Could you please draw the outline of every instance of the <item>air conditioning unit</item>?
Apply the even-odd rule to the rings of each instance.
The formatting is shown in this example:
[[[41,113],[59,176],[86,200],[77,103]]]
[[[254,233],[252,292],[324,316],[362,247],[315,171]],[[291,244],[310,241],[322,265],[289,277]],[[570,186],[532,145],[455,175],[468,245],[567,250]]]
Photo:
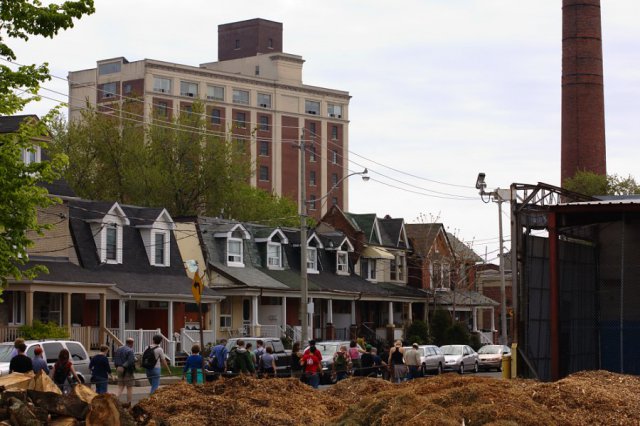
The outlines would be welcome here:
[[[267,108],[267,104],[260,104],[261,107],[266,108]]]
[[[310,110],[306,112],[309,114],[315,115],[318,114],[314,111]]]
[[[342,116],[341,115],[337,115],[337,118],[342,118]]]
[[[160,89],[155,90],[161,93],[166,93],[166,89],[162,88],[158,88]]]
[[[190,97],[194,97],[194,94],[192,93],[187,93],[187,96]]]
[[[335,117],[335,114],[331,113],[328,115],[331,117]]]
[[[115,96],[113,93],[105,93],[103,96],[103,98],[111,98]]]

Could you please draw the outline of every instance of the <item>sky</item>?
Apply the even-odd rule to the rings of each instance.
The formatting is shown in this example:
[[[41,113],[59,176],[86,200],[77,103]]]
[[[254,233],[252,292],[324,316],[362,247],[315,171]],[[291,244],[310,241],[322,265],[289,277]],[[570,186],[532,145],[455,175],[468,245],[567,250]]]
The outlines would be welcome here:
[[[224,0],[95,0],[96,13],[77,21],[75,26],[52,39],[32,38],[28,42],[10,41],[20,64],[48,62],[55,79],[44,84],[43,101],[28,105],[24,112],[43,115],[57,103],[67,101],[67,72],[95,67],[97,60],[123,56],[132,61],[147,58],[195,66],[217,60],[217,25],[259,17],[283,23],[283,51],[304,56],[303,83],[347,91],[352,97],[349,108],[350,172],[368,169],[371,178],[367,183],[351,176],[349,211],[404,218],[407,223],[438,221],[482,256],[495,263],[498,247],[498,209],[496,203],[483,203],[474,185],[479,171],[486,174],[487,190],[509,187],[513,182],[560,184],[561,60],[562,0],[414,0],[399,2],[378,1]],[[602,0],[602,16],[607,160],[607,172],[640,178],[640,27],[639,0]],[[510,247],[508,204],[503,205],[505,247]]]

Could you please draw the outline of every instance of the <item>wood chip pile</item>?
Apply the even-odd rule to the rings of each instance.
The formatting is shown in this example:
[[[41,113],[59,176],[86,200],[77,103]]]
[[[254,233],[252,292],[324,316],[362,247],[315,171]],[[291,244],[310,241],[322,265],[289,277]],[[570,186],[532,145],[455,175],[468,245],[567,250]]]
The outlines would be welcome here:
[[[244,425],[248,424],[275,425],[391,425],[401,424],[424,425],[486,425],[640,425],[640,378],[601,371],[577,373],[555,383],[543,383],[530,380],[503,380],[471,375],[460,376],[454,373],[398,384],[370,378],[353,378],[345,380],[325,390],[316,391],[294,379],[279,379],[259,380],[248,377],[237,377],[199,386],[182,383],[162,388],[153,396],[140,402],[132,411],[137,424],[195,425],[204,424]]]

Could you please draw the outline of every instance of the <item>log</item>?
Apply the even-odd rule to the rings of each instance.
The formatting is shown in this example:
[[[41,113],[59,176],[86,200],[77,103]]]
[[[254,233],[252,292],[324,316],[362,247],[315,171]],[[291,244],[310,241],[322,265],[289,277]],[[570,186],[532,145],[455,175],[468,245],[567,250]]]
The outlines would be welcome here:
[[[28,390],[28,395],[35,405],[45,408],[49,413],[65,417],[73,417],[77,419],[83,420],[86,416],[89,409],[89,404],[81,400],[76,395],[60,395],[50,392],[44,392],[32,390]]]
[[[133,418],[121,405],[116,397],[110,394],[103,394],[101,395],[97,395],[93,400],[85,422],[86,426],[135,426],[136,424]]]
[[[9,411],[7,407],[0,407],[0,420],[5,420],[9,419]]]
[[[88,386],[83,384],[78,384],[73,387],[72,394],[76,396],[81,400],[87,403],[87,404],[91,404],[92,400],[97,396],[97,393]]]
[[[78,420],[72,417],[60,417],[47,423],[48,426],[77,426],[81,424]]]
[[[28,407],[25,403],[16,398],[12,398],[8,401],[10,404],[9,408],[10,414],[10,419],[12,424],[19,426],[41,426],[45,423],[37,419],[35,415]]]
[[[28,389],[45,392],[52,392],[57,394],[62,395],[62,391],[60,389],[53,381],[50,377],[41,370],[41,371],[36,374],[34,378],[33,385]]]
[[[11,403],[8,401],[12,398],[15,398],[25,403],[27,402],[27,391],[23,389],[13,389],[9,390],[5,390],[1,395],[1,404],[7,406]]]

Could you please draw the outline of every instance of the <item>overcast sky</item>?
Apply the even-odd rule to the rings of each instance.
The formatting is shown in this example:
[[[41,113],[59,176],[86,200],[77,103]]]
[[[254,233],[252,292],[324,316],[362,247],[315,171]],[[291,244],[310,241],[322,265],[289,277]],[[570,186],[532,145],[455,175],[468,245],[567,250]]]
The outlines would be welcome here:
[[[397,2],[348,0],[315,2],[296,0],[216,1],[194,0],[96,0],[96,13],[77,22],[76,26],[51,40],[32,38],[27,44],[11,41],[21,63],[49,62],[53,75],[66,78],[68,71],[95,67],[97,60],[122,56],[131,61],[148,58],[196,66],[217,59],[217,25],[259,17],[284,23],[284,52],[304,56],[303,83],[348,91],[352,97],[350,105],[350,171],[359,171],[368,166],[372,180],[366,183],[353,176],[350,181],[350,212],[403,217],[407,223],[416,222],[419,216],[436,219],[482,254],[494,259],[498,245],[498,216],[496,204],[483,204],[473,186],[479,171],[485,172],[488,189],[507,188],[512,182],[560,184],[560,156],[561,0],[421,0]],[[602,0],[602,14],[608,173],[640,176],[640,24],[639,0]],[[56,78],[45,85],[42,95],[66,102],[67,83]],[[49,100],[28,106],[25,112],[42,115],[57,102]],[[505,237],[509,237],[509,220],[505,214]]]

